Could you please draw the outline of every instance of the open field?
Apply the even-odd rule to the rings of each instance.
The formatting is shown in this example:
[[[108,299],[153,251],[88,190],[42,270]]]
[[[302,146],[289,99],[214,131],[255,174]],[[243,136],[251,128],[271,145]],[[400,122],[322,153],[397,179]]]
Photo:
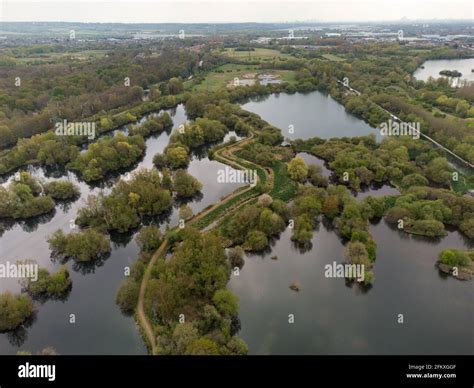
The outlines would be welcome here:
[[[270,74],[275,75],[284,82],[293,83],[295,82],[295,76],[293,71],[287,70],[262,70],[259,66],[251,65],[226,64],[217,68],[206,76],[206,78],[200,83],[192,87],[192,91],[214,91],[227,85],[236,78],[243,80],[253,79],[249,75],[256,74]],[[191,83],[189,81],[184,85],[189,87]]]
[[[69,52],[62,52],[40,53],[31,55],[27,57],[23,57],[15,58],[15,61],[20,64],[29,64],[42,62],[47,63],[61,62],[65,60],[72,60],[83,61],[93,59],[103,58],[106,54],[108,50],[83,50],[85,51]]]
[[[290,58],[292,55],[282,53],[277,50],[264,48],[256,48],[252,51],[237,51],[233,48],[229,48],[222,52],[232,58],[236,58],[242,60],[252,60],[267,61],[279,59],[284,58]]]

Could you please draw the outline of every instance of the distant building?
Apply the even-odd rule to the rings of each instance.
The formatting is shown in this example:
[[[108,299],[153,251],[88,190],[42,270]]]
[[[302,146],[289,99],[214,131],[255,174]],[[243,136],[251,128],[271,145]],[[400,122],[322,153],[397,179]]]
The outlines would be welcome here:
[[[332,33],[328,32],[330,33],[326,33],[321,37],[328,38],[333,38],[340,37],[343,35],[340,33]]]
[[[273,38],[267,37],[259,37],[258,39],[252,40],[251,39],[251,43],[265,44],[269,44],[270,42]]]
[[[309,38],[306,36],[283,36],[285,37],[275,38],[278,40],[305,40]]]
[[[316,50],[318,49],[318,46],[314,45],[293,45],[292,48],[299,49]]]

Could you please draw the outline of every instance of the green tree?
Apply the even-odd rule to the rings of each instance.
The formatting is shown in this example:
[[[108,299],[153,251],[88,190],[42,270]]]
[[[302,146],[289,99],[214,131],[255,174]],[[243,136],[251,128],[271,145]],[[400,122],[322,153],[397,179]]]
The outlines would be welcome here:
[[[185,106],[186,113],[189,118],[194,119],[198,117],[202,117],[204,115],[206,98],[203,95],[194,93],[195,94],[190,95],[186,101]]]
[[[5,147],[9,145],[11,145],[15,142],[16,138],[12,131],[5,125],[0,125],[0,147]]]
[[[124,280],[118,291],[116,298],[116,302],[119,306],[123,312],[129,313],[133,313],[137,305],[140,287],[140,283],[129,277]]]
[[[410,217],[410,213],[407,209],[400,207],[396,206],[388,210],[388,211],[385,218],[389,223],[394,224],[398,224],[399,220],[403,220]]]
[[[452,169],[449,164],[446,158],[438,157],[429,162],[424,171],[426,176],[432,181],[436,183],[441,184],[448,186],[450,185],[452,177]]]
[[[12,183],[14,185],[19,183],[27,186],[30,188],[32,195],[36,196],[40,194],[43,191],[41,186],[37,179],[32,176],[27,172],[23,170],[20,174],[20,178],[17,182],[15,179]]]
[[[165,153],[166,159],[170,167],[174,169],[183,167],[188,164],[188,154],[187,150],[183,147],[179,146],[175,146],[171,147],[166,147]]]
[[[193,279],[194,289],[196,295],[213,295],[216,290],[224,287],[227,282],[229,274],[229,269],[227,265],[226,256],[218,237],[212,233],[201,236],[197,230],[193,229],[189,229],[183,242],[176,250],[174,257],[177,267],[181,266],[187,275]]]
[[[197,193],[202,189],[202,184],[195,178],[184,170],[177,170],[174,175],[173,188],[176,193],[178,197],[188,198],[191,197]]]
[[[291,239],[301,244],[305,244],[310,242],[313,236],[313,232],[314,226],[312,221],[307,214],[302,214],[304,215],[298,216],[295,220],[295,227]]]
[[[183,204],[180,208],[179,213],[179,218],[186,221],[192,218],[193,216],[193,212],[191,208],[187,205]]]
[[[263,232],[268,236],[275,235],[279,233],[285,229],[285,224],[282,218],[278,214],[274,213],[269,209],[263,209],[260,214],[259,221],[259,230]]]
[[[244,253],[243,249],[239,246],[238,246],[234,248],[230,248],[227,253],[228,258],[232,269],[236,268],[236,267],[241,269],[243,267],[244,263],[244,259],[243,257]]]
[[[172,335],[172,340],[174,343],[174,350],[173,354],[184,355],[186,351],[191,344],[192,343],[199,338],[199,333],[197,329],[193,323],[185,322],[176,325]]]
[[[443,264],[450,266],[457,266],[466,267],[474,261],[474,251],[468,252],[452,248],[454,249],[446,249],[441,252],[439,256],[439,261]]]
[[[181,93],[183,90],[183,86],[182,82],[179,78],[173,77],[168,81],[168,92],[173,95],[175,95]]]
[[[435,220],[416,220],[405,229],[411,233],[418,234],[430,237],[438,237],[445,236],[446,232],[443,223]]]
[[[296,181],[299,182],[303,182],[306,178],[308,174],[308,168],[303,158],[297,156],[289,162],[288,167],[288,172],[291,178]]]
[[[24,295],[14,295],[10,292],[6,292],[0,295],[0,332],[10,331],[15,329],[23,323],[28,318],[33,314],[33,304],[30,298]]]
[[[248,345],[241,339],[234,336],[230,340],[227,344],[227,348],[232,355],[247,355],[248,353]]]
[[[340,210],[340,203],[339,198],[335,195],[330,195],[328,196],[327,196],[323,204],[322,209],[322,213],[327,217],[331,219],[333,219],[339,214]]]
[[[204,141],[209,143],[214,142],[220,140],[224,137],[227,132],[226,126],[219,121],[215,120],[211,120],[207,118],[198,118],[195,123],[202,129]]]
[[[55,273],[51,274],[47,269],[41,268],[38,271],[38,278],[35,282],[30,279],[26,280],[25,288],[28,293],[33,296],[46,295],[55,297],[60,296],[70,289],[72,282],[68,270],[65,266],[61,266],[59,270]]]
[[[79,262],[85,262],[97,259],[103,257],[111,251],[109,240],[101,233],[93,229],[88,229],[83,231],[66,235],[62,230],[57,230],[53,235],[48,238],[49,248],[58,256],[66,258],[71,258]]]
[[[247,235],[244,245],[244,249],[252,251],[260,251],[267,247],[268,245],[268,241],[267,237],[264,232],[257,230],[251,230]]]
[[[78,187],[71,182],[63,180],[53,181],[48,183],[44,185],[44,190],[46,195],[48,195],[54,199],[64,200],[69,199],[80,196],[80,191]]]
[[[239,306],[238,301],[239,303],[239,298],[234,294],[230,291],[226,289],[222,289],[216,291],[212,299],[214,304],[221,315],[225,317],[231,317],[236,315],[238,311]]]
[[[162,240],[162,235],[159,227],[155,225],[150,225],[142,228],[136,237],[136,241],[141,251],[148,252],[152,252],[156,250],[161,244]]]
[[[327,187],[328,185],[328,178],[323,174],[321,166],[315,165],[311,165],[309,166],[308,167],[308,179],[314,186],[321,187]]]
[[[370,266],[370,262],[369,257],[367,250],[365,246],[362,242],[356,241],[350,241],[347,245],[345,252],[345,255],[348,261],[353,264],[362,264]]]
[[[411,174],[407,175],[402,179],[401,186],[406,189],[407,189],[414,186],[427,186],[429,182],[428,181],[425,177],[420,174],[416,173]]]
[[[218,345],[213,341],[207,338],[202,337],[195,340],[189,344],[186,350],[186,355],[216,355],[220,354]]]

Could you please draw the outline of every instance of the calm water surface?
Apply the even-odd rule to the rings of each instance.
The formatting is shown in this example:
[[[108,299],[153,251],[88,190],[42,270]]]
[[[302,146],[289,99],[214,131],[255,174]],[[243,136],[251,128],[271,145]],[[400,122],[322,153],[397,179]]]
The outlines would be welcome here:
[[[363,136],[374,133],[380,141],[382,137],[377,130],[358,118],[346,112],[344,107],[329,96],[317,91],[307,93],[300,93],[290,94],[282,93],[259,97],[242,105],[243,108],[259,115],[269,123],[281,129],[284,137],[292,139],[306,139],[317,136],[323,138]],[[289,132],[292,125],[293,133]]]
[[[302,251],[292,244],[290,231],[286,230],[267,253],[248,256],[240,275],[231,277],[230,288],[240,296],[241,337],[249,343],[251,354],[314,354],[473,353],[473,283],[463,282],[441,275],[434,266],[438,253],[446,247],[466,248],[473,245],[457,232],[451,232],[441,240],[414,238],[391,229],[383,222],[372,226],[372,233],[378,245],[374,287],[367,291],[346,285],[343,279],[328,279],[324,277],[324,265],[333,261],[342,262],[344,246],[334,231],[323,225],[315,231],[310,250]],[[134,263],[139,253],[132,234],[113,237],[113,249],[109,259],[88,268],[77,268],[69,261],[74,287],[66,300],[37,303],[36,319],[30,326],[8,334],[0,334],[0,354],[13,354],[22,349],[35,353],[47,346],[54,346],[60,354],[145,354],[146,350],[133,319],[121,313],[115,302],[116,293],[123,279],[123,268]],[[294,138],[355,136],[375,133],[373,129],[362,121],[346,113],[343,107],[329,97],[317,92],[305,94],[281,94],[245,104],[243,108],[256,112],[272,124],[282,129],[286,137]],[[70,232],[69,225],[89,194],[107,193],[119,177],[111,178],[95,188],[79,181],[73,173],[66,173],[67,177],[81,188],[81,198],[67,206],[57,206],[54,213],[37,220],[13,224],[0,239],[0,263],[22,259],[34,259],[41,265],[54,270],[59,265],[51,260],[46,238],[58,228]],[[209,160],[204,150],[193,155],[188,171],[203,183],[202,194],[189,203],[195,213],[236,189],[239,185],[222,185],[217,182],[218,170],[225,167],[221,163]],[[147,152],[135,168],[152,167],[153,155],[164,150],[169,140],[169,133],[146,139]],[[181,105],[170,112],[175,128],[186,121],[185,109]],[[359,199],[367,195],[385,195],[394,193],[388,185],[357,194]],[[302,153],[307,163],[321,165],[325,175],[329,177],[331,172],[321,159]],[[17,282],[1,280],[0,290],[20,291]],[[177,204],[162,224],[177,225]],[[52,179],[50,175],[37,168],[30,171],[36,176]],[[288,288],[295,281],[303,287],[298,294]],[[402,326],[395,320],[400,312],[405,315],[405,322]],[[69,324],[67,320],[72,313],[76,315],[76,324]],[[288,314],[295,314],[295,324],[288,324]],[[295,134],[286,133],[289,125],[294,125]],[[270,260],[275,254],[279,260]],[[235,134],[229,133],[225,140]]]
[[[436,78],[444,77],[438,73],[443,70],[456,70],[462,73],[461,80],[467,80],[474,83],[474,72],[472,71],[474,68],[474,58],[469,59],[457,59],[435,60],[430,60],[423,63],[422,67],[416,70],[414,74],[413,74],[416,79],[420,80],[427,81],[429,77]]]
[[[102,262],[87,268],[77,268],[71,260],[67,263],[74,286],[65,301],[48,301],[42,304],[36,303],[36,317],[29,327],[10,333],[0,334],[0,354],[14,354],[19,350],[27,350],[35,353],[48,346],[52,346],[61,354],[146,354],[146,349],[133,319],[123,314],[115,303],[116,293],[124,277],[124,266],[131,266],[138,256],[139,251],[134,239],[135,233],[112,237],[112,251],[110,257]],[[55,271],[59,265],[51,260],[47,237],[59,228],[70,233],[70,221],[75,219],[78,210],[85,206],[86,196],[102,192],[107,193],[120,176],[113,177],[96,187],[92,187],[81,181],[72,173],[68,172],[65,176],[56,177],[63,179],[67,178],[79,186],[81,191],[81,197],[67,206],[57,206],[54,213],[41,218],[20,223],[13,223],[0,239],[0,263],[11,262],[21,259],[35,259],[41,266]],[[216,161],[211,161],[206,157],[195,155],[189,165],[188,171],[203,183],[202,193],[189,204],[195,213],[241,186],[237,184],[228,185],[217,184],[217,171],[225,166]],[[146,140],[147,149],[143,158],[134,169],[151,168],[153,156],[158,152],[162,152],[168,143],[170,134],[165,132]],[[170,110],[175,128],[186,121],[184,107],[180,104],[176,109]],[[19,292],[21,288],[16,281],[11,279],[1,279],[0,292],[7,290]],[[173,226],[178,223],[178,203],[162,224],[163,229],[167,223]],[[31,168],[30,172],[35,176],[48,180],[54,179],[39,168]],[[76,314],[76,324],[69,324],[69,314]],[[235,133],[229,133],[224,140],[228,140]],[[12,177],[4,183],[8,184]]]
[[[315,232],[310,249],[301,250],[291,242],[291,231],[287,229],[268,251],[259,255],[248,255],[239,276],[231,276],[230,288],[240,296],[241,337],[248,343],[251,354],[445,354],[472,354],[474,347],[474,330],[473,283],[460,281],[442,274],[434,266],[440,251],[450,247],[465,249],[474,245],[456,230],[439,240],[411,236],[392,229],[382,221],[370,228],[377,245],[377,258],[374,269],[375,281],[371,289],[347,285],[344,279],[329,279],[324,276],[324,266],[333,262],[344,263],[344,244],[330,226],[321,224]],[[315,136],[324,138],[365,135],[376,131],[360,120],[348,114],[341,105],[322,93],[313,92],[306,94],[280,94],[249,102],[242,107],[260,115],[270,123],[282,129],[285,137],[306,139]],[[366,188],[361,193],[352,193],[358,201],[368,196],[397,195],[398,191],[390,185]],[[325,175],[330,177],[331,173],[324,161],[306,153],[299,153],[307,163],[320,165]],[[301,283],[301,292],[294,292],[288,287],[294,282]],[[398,314],[404,314],[404,324],[397,323]],[[289,314],[293,314],[296,320],[292,325],[288,322]],[[294,134],[288,133],[288,125],[294,125]]]
[[[464,282],[441,275],[435,267],[438,252],[447,247],[467,247],[471,245],[457,232],[452,232],[440,241],[417,238],[391,230],[383,221],[371,227],[371,231],[378,245],[375,267],[375,281],[373,287],[366,292],[356,285],[349,287],[343,279],[325,278],[324,266],[333,262],[344,263],[344,246],[335,232],[322,225],[315,231],[310,252],[301,252],[290,240],[291,232],[288,228],[275,243],[269,251],[261,255],[248,255],[239,276],[231,276],[230,287],[240,298],[241,337],[248,343],[250,354],[472,354],[474,348],[473,313],[473,282]],[[292,291],[288,286],[297,281],[302,286],[299,292]],[[404,314],[404,324],[397,323],[398,314]],[[294,314],[294,324],[288,323],[289,314]],[[277,256],[278,260],[272,260],[271,256]]]

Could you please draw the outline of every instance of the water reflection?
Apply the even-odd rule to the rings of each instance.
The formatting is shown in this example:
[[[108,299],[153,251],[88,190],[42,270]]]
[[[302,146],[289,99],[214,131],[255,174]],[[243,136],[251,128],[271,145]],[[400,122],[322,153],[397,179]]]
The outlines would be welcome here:
[[[443,70],[456,70],[463,74],[460,78],[461,83],[458,78],[451,79],[458,84],[462,83],[462,80],[466,80],[470,82],[474,82],[474,72],[471,70],[474,69],[474,58],[470,58],[466,59],[450,59],[430,60],[426,61],[415,71],[413,75],[416,79],[421,80],[426,82],[431,77],[435,79],[443,77],[438,73]]]
[[[313,137],[330,138],[347,136],[351,137],[375,134],[379,141],[382,137],[379,132],[360,119],[346,112],[344,106],[340,104],[331,97],[318,91],[313,92],[289,94],[283,93],[257,97],[242,105],[242,108],[260,115],[266,121],[282,130],[283,136],[292,139],[307,139]],[[290,125],[294,130],[290,132]]]
[[[124,233],[111,233],[112,251],[109,255],[91,263],[77,263],[72,260],[67,260],[66,264],[70,270],[73,288],[63,301],[46,300],[38,305],[35,323],[16,332],[0,334],[0,354],[15,354],[19,347],[34,353],[48,346],[53,346],[61,354],[145,354],[146,350],[133,318],[123,314],[115,302],[116,293],[124,277],[124,268],[131,266],[138,256],[138,248],[134,240],[137,229]],[[58,229],[71,233],[70,222],[76,218],[77,211],[84,206],[88,195],[108,194],[122,173],[143,167],[153,168],[153,156],[158,152],[162,152],[168,143],[170,131],[146,139],[147,151],[134,167],[108,175],[104,180],[94,183],[83,182],[76,174],[64,169],[56,169],[33,167],[26,169],[34,176],[47,181],[60,178],[69,180],[80,188],[80,198],[74,201],[62,203],[50,214],[20,222],[4,221],[4,229],[0,244],[0,262],[31,259],[51,271],[56,271],[63,261],[52,258],[47,241],[48,236]],[[225,167],[218,162],[208,160],[204,152],[194,155],[188,168],[190,173],[203,182],[204,186],[201,194],[191,199],[190,205],[196,213],[210,204],[218,201],[220,196],[226,195],[241,185],[221,185],[216,189],[214,180],[218,169]],[[144,224],[177,224],[179,207],[175,206],[160,217],[144,219]],[[175,128],[187,121],[183,105],[179,105],[176,109],[169,111]],[[0,283],[0,292],[7,290],[19,293],[21,288],[17,282],[6,279]],[[76,314],[77,320],[75,326],[69,323],[70,313]],[[14,173],[2,180],[5,185],[12,181]],[[125,125],[120,131],[128,131]],[[234,134],[227,134],[227,138]]]
[[[375,267],[375,283],[371,289],[364,289],[342,279],[329,279],[324,276],[324,264],[343,261],[344,245],[334,232],[329,230],[324,220],[312,238],[312,251],[302,252],[291,243],[291,230],[286,230],[270,251],[260,255],[246,255],[244,267],[238,276],[232,276],[229,287],[240,296],[240,316],[242,328],[239,334],[249,345],[251,354],[464,354],[471,354],[474,345],[473,326],[472,284],[447,277],[442,278],[435,266],[439,252],[448,247],[466,248],[472,245],[458,232],[449,231],[447,236],[437,242],[393,232],[384,221],[371,225],[371,231],[378,246]],[[295,293],[288,287],[295,282],[301,283],[301,292]],[[405,322],[402,326],[396,322],[398,313],[404,313]],[[294,314],[295,324],[288,322],[288,314]],[[279,260],[271,260],[271,256],[277,256]]]

